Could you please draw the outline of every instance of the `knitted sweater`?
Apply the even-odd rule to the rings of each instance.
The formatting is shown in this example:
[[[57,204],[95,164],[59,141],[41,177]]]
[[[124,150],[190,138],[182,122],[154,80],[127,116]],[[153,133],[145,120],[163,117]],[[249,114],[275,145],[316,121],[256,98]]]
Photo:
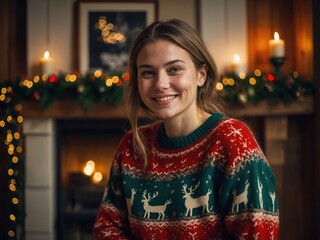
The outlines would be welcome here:
[[[142,160],[138,158],[134,152],[132,140],[132,132],[128,132],[120,142],[110,173],[110,178],[107,185],[103,199],[93,230],[96,239],[236,239],[278,239],[279,216],[278,205],[275,193],[275,177],[266,159],[249,128],[242,121],[226,117],[219,113],[215,113],[203,124],[190,135],[180,138],[166,138],[163,124],[155,123],[140,128],[150,150],[148,167],[144,169]]]

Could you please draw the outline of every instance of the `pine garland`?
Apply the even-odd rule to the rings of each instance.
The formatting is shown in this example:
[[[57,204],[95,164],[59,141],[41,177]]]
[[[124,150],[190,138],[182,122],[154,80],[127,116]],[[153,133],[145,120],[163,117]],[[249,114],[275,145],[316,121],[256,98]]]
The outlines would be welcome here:
[[[303,79],[297,72],[294,72],[288,76],[278,75],[270,73],[263,74],[260,70],[255,70],[254,73],[242,74],[229,73],[223,76],[217,85],[217,89],[220,96],[223,97],[226,102],[240,106],[244,106],[249,103],[256,105],[263,101],[267,101],[271,104],[275,104],[281,102],[287,105],[294,101],[309,95],[314,95],[316,87],[314,83]]]
[[[47,109],[57,101],[64,99],[72,99],[82,107],[84,111],[91,111],[100,103],[106,102],[116,105],[121,104],[123,99],[123,83],[129,80],[129,75],[126,73],[107,74],[100,71],[95,72],[82,75],[78,73],[69,74],[51,75],[35,76],[32,80],[26,79],[20,79],[4,81],[0,82],[0,134],[4,137],[0,147],[7,150],[7,156],[3,157],[2,161],[8,162],[8,187],[10,194],[7,206],[8,212],[2,213],[8,220],[0,239],[19,239],[23,238],[25,210],[24,209],[24,189],[25,185],[24,170],[24,163],[22,131],[23,115],[21,117],[22,101],[36,101],[43,110]],[[255,70],[254,73],[242,74],[229,73],[222,76],[216,87],[220,96],[227,102],[235,105],[244,106],[248,103],[256,105],[262,101],[267,101],[273,104],[280,102],[285,104],[289,104],[293,101],[305,96],[314,94],[316,87],[312,82],[306,81],[295,72],[286,77],[272,74],[262,74],[260,70]]]

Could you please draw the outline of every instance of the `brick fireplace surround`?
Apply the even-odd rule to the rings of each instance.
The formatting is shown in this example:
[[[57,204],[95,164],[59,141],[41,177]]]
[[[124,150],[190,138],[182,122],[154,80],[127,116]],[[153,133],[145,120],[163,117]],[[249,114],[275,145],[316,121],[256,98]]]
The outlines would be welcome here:
[[[56,226],[57,226],[56,183],[57,170],[55,162],[56,160],[56,134],[55,123],[56,119],[98,119],[125,118],[125,112],[123,107],[111,107],[107,105],[101,105],[94,112],[85,113],[77,106],[70,102],[59,102],[46,111],[41,110],[33,103],[27,103],[23,104],[23,113],[24,119],[23,129],[25,140],[26,164],[26,184],[25,195],[26,203],[26,240],[55,240],[57,235]],[[283,165],[286,160],[285,147],[285,143],[288,138],[287,127],[289,115],[304,115],[313,113],[313,98],[308,98],[301,102],[294,103],[288,107],[280,105],[276,107],[271,107],[264,102],[258,106],[252,106],[244,108],[237,108],[229,107],[227,113],[230,116],[243,117],[264,117],[264,144],[266,156],[271,165],[277,167]],[[281,192],[277,196],[281,199]]]

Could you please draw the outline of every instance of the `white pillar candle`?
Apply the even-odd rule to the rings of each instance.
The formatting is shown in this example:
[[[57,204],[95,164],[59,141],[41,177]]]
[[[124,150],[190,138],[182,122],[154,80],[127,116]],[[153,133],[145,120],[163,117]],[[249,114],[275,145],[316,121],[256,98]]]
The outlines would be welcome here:
[[[47,50],[44,54],[44,57],[40,59],[41,75],[46,74],[51,75],[49,74],[54,74],[54,62],[52,58],[50,56],[48,51]]]
[[[246,72],[246,67],[241,61],[240,55],[236,54],[233,56],[233,60],[231,64],[230,71],[237,74],[241,74],[239,73],[245,74]]]
[[[280,39],[279,35],[276,31],[274,34],[274,39],[269,40],[269,45],[270,55],[268,55],[272,58],[277,58],[285,57],[285,44],[284,40]]]

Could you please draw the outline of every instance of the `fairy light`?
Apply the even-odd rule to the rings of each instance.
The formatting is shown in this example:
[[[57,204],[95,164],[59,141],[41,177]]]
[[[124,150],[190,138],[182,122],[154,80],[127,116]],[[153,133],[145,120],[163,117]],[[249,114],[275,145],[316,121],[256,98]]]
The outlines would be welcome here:
[[[14,237],[15,236],[15,232],[11,230],[8,231],[8,236],[10,237]]]
[[[233,86],[235,84],[235,80],[232,78],[228,78],[228,85]]]
[[[112,79],[110,78],[109,77],[106,81],[106,85],[107,87],[111,87],[113,83]]]
[[[40,81],[40,77],[38,76],[34,76],[33,81],[34,83],[38,83]]]
[[[239,78],[243,80],[244,78],[245,80],[246,74],[242,72],[240,73],[239,74]]]
[[[11,221],[15,221],[16,219],[15,215],[11,214],[10,215],[10,219]]]
[[[262,73],[261,72],[259,69],[255,69],[254,72],[254,74],[258,77],[260,77]]]
[[[216,84],[216,89],[219,91],[223,90],[223,84],[219,82]]]
[[[111,79],[113,83],[117,83],[119,81],[119,77],[117,76],[113,76]]]
[[[8,175],[11,176],[14,174],[13,168],[12,170],[11,167],[8,171]]]
[[[102,74],[102,71],[101,70],[97,70],[94,72],[94,76],[97,78],[100,78]]]
[[[12,203],[15,205],[17,205],[19,202],[18,198],[14,197],[13,199],[12,197]]]
[[[249,83],[252,85],[255,85],[256,83],[256,79],[252,77],[249,79]]]

